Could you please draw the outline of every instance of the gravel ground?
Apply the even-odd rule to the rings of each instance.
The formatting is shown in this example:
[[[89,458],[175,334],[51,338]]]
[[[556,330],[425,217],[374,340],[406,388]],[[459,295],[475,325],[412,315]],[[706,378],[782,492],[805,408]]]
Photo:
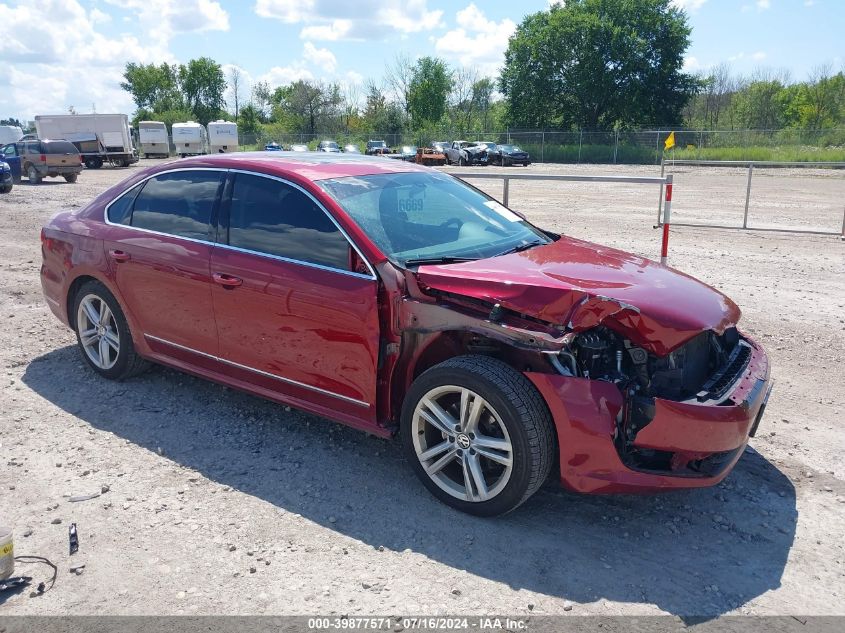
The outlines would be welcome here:
[[[776,384],[762,426],[733,473],[717,488],[655,496],[578,497],[549,485],[513,514],[491,521],[464,516],[435,502],[415,479],[396,444],[160,367],[124,384],[101,380],[83,364],[70,333],[49,313],[40,292],[38,228],[56,210],[80,206],[137,168],[84,171],[76,186],[53,180],[39,186],[21,185],[0,198],[0,486],[0,523],[14,526],[16,554],[46,555],[60,566],[56,586],[38,598],[24,592],[0,598],[1,614],[408,614],[420,613],[597,614],[844,614],[845,438],[841,428],[845,388],[845,243],[834,237],[679,228],[672,231],[671,263],[731,295],[744,310],[743,327],[769,348]],[[537,183],[511,183],[511,204],[540,225],[652,257],[658,255],[659,233],[652,229],[658,196],[655,188]],[[839,229],[844,186],[841,172],[785,172],[755,175],[754,221]],[[744,178],[740,171],[677,170],[675,218],[741,221]],[[657,174],[654,167],[536,166],[517,172]],[[66,532],[71,521],[79,527],[80,551],[69,557]],[[17,570],[42,578],[45,569],[21,564]],[[70,495],[101,493],[96,499],[71,503]],[[500,185],[482,183],[498,196]],[[79,576],[68,568],[85,564]]]

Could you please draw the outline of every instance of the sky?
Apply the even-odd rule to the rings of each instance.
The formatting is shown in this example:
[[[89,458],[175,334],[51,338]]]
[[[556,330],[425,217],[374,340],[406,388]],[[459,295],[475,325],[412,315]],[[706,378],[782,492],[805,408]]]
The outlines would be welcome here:
[[[370,77],[380,81],[387,66],[400,54],[415,58],[434,53],[455,68],[467,67],[483,75],[496,76],[510,35],[526,15],[549,8],[550,0],[213,0],[0,0],[0,118],[33,119],[36,114],[64,113],[72,106],[78,112],[134,112],[132,100],[119,86],[125,63],[182,62],[201,56],[211,57],[228,68],[238,66],[246,86],[241,98],[248,97],[251,84],[265,80],[273,87],[301,78],[336,82],[353,91]],[[794,80],[803,80],[819,64],[831,64],[835,72],[845,67],[845,0],[671,0],[687,12],[692,29],[692,43],[686,55],[685,68],[696,73],[727,61],[736,74],[748,75],[758,68],[785,69]]]

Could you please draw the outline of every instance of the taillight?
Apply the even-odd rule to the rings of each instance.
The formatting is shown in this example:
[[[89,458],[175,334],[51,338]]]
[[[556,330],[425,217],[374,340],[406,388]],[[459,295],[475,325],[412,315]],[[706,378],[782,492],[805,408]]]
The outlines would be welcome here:
[[[42,162],[46,162],[46,156],[45,154],[41,154],[40,157],[40,161]]]

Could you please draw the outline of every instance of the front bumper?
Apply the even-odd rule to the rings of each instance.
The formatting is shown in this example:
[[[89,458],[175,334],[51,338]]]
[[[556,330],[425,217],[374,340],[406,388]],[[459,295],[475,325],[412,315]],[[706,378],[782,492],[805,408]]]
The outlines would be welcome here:
[[[619,448],[617,419],[624,405],[623,395],[613,383],[551,374],[527,372],[527,376],[538,389],[549,407],[556,428],[559,446],[561,483],[568,489],[589,493],[629,493],[712,486],[724,479],[739,459],[748,440],[760,422],[771,387],[769,362],[763,348],[752,342],[752,354],[747,366],[720,403],[679,402],[654,398],[654,416],[636,435],[628,450]],[[638,453],[658,454],[666,457],[666,468],[645,467],[630,456]]]

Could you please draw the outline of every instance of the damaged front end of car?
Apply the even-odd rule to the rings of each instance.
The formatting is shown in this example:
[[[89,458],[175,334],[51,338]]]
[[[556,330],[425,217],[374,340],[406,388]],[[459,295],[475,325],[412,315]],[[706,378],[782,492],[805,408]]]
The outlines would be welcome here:
[[[438,284],[434,276],[424,276],[422,282],[411,274],[410,284],[418,287],[403,303],[404,348],[416,350],[405,382],[410,382],[420,369],[455,354],[468,353],[489,355],[502,359],[524,373],[545,399],[556,426],[562,484],[579,492],[633,492],[714,485],[726,476],[740,456],[762,415],[771,385],[768,359],[760,346],[737,330],[738,310],[698,331],[666,327],[631,303],[594,293],[571,290],[562,302],[568,302],[568,309],[526,309],[525,290],[500,300],[487,288],[470,296],[455,292],[454,284]]]

